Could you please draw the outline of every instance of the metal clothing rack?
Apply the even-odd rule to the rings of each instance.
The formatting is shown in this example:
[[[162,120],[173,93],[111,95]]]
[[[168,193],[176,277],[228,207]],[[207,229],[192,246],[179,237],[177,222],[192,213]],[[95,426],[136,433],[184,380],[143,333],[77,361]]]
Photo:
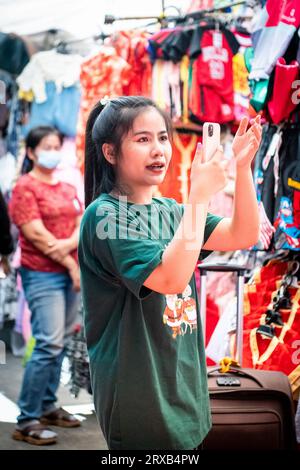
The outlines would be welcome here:
[[[176,21],[177,22],[184,22],[190,19],[195,20],[201,19],[205,15],[216,12],[225,10],[231,7],[246,4],[248,0],[242,0],[240,1],[227,3],[218,7],[214,8],[205,9],[183,15],[169,16],[165,15],[165,11],[164,2],[163,3],[163,13],[159,16],[134,16],[116,17],[112,15],[105,15],[104,24],[112,24],[117,21],[138,20],[155,20],[163,25]]]
[[[75,44],[89,40],[93,40],[95,41],[100,40],[105,41],[103,40],[110,36],[110,35],[102,33],[97,34],[97,35],[74,39],[60,41],[56,46],[56,48],[57,52],[64,53],[68,53],[67,46]]]
[[[166,10],[164,1],[162,0],[162,14],[158,16],[126,16],[118,17],[111,15],[105,15],[104,24],[108,25],[120,21],[144,20],[149,21],[153,21],[146,26],[151,26],[158,23],[160,24],[161,28],[168,27],[169,23],[181,24],[196,21],[204,18],[214,13],[221,12],[229,8],[240,5],[247,4],[249,0],[245,0],[226,2],[218,7],[201,10],[181,15],[178,9],[178,15],[166,15]],[[177,132],[195,133],[201,136],[202,132],[202,125],[200,124],[176,122],[174,126]]]

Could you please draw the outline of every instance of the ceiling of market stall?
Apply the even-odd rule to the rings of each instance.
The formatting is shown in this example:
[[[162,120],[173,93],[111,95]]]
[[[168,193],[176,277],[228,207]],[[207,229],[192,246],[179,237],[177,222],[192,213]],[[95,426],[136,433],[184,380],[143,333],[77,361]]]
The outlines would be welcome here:
[[[0,31],[7,32],[12,32],[22,35],[29,35],[39,33],[53,28],[65,30],[77,37],[83,37],[92,35],[102,32],[109,33],[114,29],[136,27],[139,23],[138,21],[117,22],[113,25],[104,25],[104,19],[105,15],[111,15],[120,17],[125,16],[148,16],[152,15],[157,16],[161,14],[162,10],[162,0],[151,0],[151,2],[143,2],[140,0],[98,0],[0,0]],[[179,8],[183,13],[190,4],[190,0],[165,0],[164,3],[168,14],[175,15]],[[147,24],[146,20],[139,24]]]

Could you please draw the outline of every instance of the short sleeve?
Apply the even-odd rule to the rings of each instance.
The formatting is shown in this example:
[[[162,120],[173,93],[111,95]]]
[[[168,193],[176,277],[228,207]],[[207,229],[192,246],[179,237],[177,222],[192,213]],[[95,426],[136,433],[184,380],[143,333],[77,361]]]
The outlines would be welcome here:
[[[145,281],[154,270],[161,262],[164,249],[159,240],[147,238],[144,232],[139,233],[131,228],[126,236],[120,236],[120,229],[123,229],[114,217],[107,216],[106,220],[102,219],[98,221],[96,232],[94,237],[93,250],[95,256],[100,262],[102,266],[110,275],[114,275],[116,279],[120,281],[139,299],[145,298],[151,291],[143,285]],[[105,234],[106,229],[109,233]],[[109,223],[110,229],[107,228]]]
[[[239,51],[240,45],[238,41],[234,35],[230,30],[225,29],[224,32],[224,36],[225,36],[229,46],[231,50],[233,55],[234,55]]]
[[[223,218],[219,216],[214,215],[210,213],[208,213],[207,216],[205,228],[204,237],[204,243],[202,244],[206,243],[211,234],[217,225]]]
[[[18,227],[31,221],[37,219],[41,219],[41,215],[36,198],[34,194],[30,189],[23,186],[17,184],[13,191],[11,200],[9,206],[10,215],[13,221]]]
[[[223,217],[215,215],[212,214],[208,212],[207,215],[204,233],[204,239],[203,244],[205,244],[211,234],[217,225],[223,218]],[[179,214],[180,219],[183,215],[184,211],[184,204],[178,204]]]
[[[177,37],[179,33],[176,31],[167,36],[167,37],[163,42],[161,45],[161,49],[164,61],[165,60],[170,60],[169,52],[170,52],[172,45],[176,40],[176,36]]]
[[[212,232],[213,232],[215,228],[222,219],[222,217],[214,215],[208,212],[207,216],[204,234],[203,246],[206,243]],[[201,250],[199,259],[202,260],[208,256],[212,253],[212,251],[206,250]]]
[[[201,51],[201,44],[203,33],[203,28],[201,27],[197,27],[194,31],[191,40],[189,51],[189,57],[192,58],[196,58],[200,55]]]
[[[187,52],[190,42],[192,34],[191,30],[182,30],[177,33],[177,34],[173,36],[172,42],[168,45],[168,59],[172,60],[175,63],[179,62],[182,58]]]

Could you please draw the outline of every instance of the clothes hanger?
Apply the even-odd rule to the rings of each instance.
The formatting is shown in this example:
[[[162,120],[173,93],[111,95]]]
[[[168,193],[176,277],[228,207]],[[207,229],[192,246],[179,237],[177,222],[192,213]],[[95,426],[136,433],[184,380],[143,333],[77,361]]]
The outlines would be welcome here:
[[[290,287],[299,288],[299,281],[297,276],[296,275],[298,272],[300,276],[300,272],[299,270],[300,266],[300,262],[296,260],[293,260],[291,266],[291,270],[287,275]]]

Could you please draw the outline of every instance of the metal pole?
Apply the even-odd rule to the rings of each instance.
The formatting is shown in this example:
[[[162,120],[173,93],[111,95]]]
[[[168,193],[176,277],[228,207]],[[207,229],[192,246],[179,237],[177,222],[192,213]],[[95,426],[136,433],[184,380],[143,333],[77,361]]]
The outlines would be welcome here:
[[[244,294],[244,276],[242,270],[237,273],[238,277],[237,292],[237,310],[238,314],[237,317],[236,340],[236,359],[239,363],[242,367],[243,357],[243,316]]]

